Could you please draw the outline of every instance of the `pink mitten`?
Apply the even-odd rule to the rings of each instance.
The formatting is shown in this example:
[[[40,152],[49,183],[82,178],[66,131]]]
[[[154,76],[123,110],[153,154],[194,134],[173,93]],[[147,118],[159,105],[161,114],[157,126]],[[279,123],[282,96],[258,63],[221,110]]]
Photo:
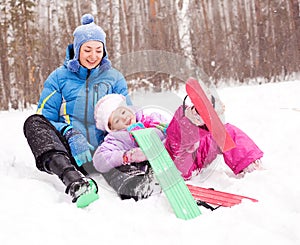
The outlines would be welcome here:
[[[147,160],[147,158],[143,152],[139,147],[137,147],[125,152],[123,156],[123,164],[127,164],[135,162],[137,163],[142,162]]]

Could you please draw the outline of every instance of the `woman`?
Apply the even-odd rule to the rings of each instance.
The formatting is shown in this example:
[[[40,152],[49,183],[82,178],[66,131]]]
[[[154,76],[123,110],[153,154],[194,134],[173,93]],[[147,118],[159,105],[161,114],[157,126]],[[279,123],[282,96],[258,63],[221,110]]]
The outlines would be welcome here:
[[[26,138],[35,158],[37,168],[50,174],[54,174],[58,176],[66,186],[66,193],[71,195],[73,202],[77,202],[77,206],[82,207],[86,206],[90,203],[98,198],[96,183],[91,179],[84,177],[87,173],[83,166],[87,167],[92,160],[93,150],[103,141],[104,135],[103,131],[96,129],[93,115],[94,111],[94,106],[100,98],[107,94],[116,93],[124,95],[128,104],[132,104],[128,94],[127,84],[122,74],[116,70],[112,68],[107,55],[106,44],[106,35],[102,28],[95,24],[93,16],[88,14],[82,16],[81,20],[82,24],[76,28],[73,34],[74,38],[74,42],[67,47],[65,60],[64,64],[52,72],[46,80],[39,100],[37,113],[29,117],[24,124],[24,133]]]

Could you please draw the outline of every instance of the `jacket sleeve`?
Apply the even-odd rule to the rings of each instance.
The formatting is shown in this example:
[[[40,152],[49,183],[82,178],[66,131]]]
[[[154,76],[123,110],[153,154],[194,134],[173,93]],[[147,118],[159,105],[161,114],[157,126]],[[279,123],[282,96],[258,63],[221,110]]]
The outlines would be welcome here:
[[[97,148],[93,156],[93,163],[96,170],[102,173],[103,173],[107,172],[113,168],[120,166],[123,164],[123,156],[126,150],[123,143],[119,141],[113,136],[109,133],[105,138],[103,143]]]
[[[140,111],[136,113],[137,121],[139,121],[143,123],[146,128],[153,128],[156,132],[160,138],[160,139],[163,143],[166,137],[166,131],[169,124],[169,122],[162,114],[155,112],[150,113],[150,115],[146,115],[141,111]]]
[[[59,90],[58,80],[56,76],[56,70],[49,75],[49,76],[46,81],[45,81],[43,90],[42,90],[38,105],[37,112],[35,113],[40,114],[41,114],[51,122],[58,131],[59,131],[68,124],[61,122],[59,122],[60,106],[61,108],[62,97],[60,89]]]

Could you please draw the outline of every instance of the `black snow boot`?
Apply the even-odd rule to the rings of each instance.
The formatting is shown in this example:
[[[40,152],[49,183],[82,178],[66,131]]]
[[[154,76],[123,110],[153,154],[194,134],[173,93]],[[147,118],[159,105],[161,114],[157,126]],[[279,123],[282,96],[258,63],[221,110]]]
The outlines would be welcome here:
[[[86,177],[73,166],[69,158],[66,154],[62,153],[53,152],[48,154],[44,157],[44,167],[48,172],[52,174],[56,174],[62,181],[66,186],[66,193],[72,197],[72,202],[76,202],[78,207],[84,207],[88,205],[92,202],[98,199],[98,189],[97,185],[95,181],[91,179]]]
[[[132,164],[128,165],[123,165],[110,170],[109,172],[103,174],[104,178],[111,187],[115,190],[122,200],[124,199],[128,199],[132,198],[136,201],[147,198],[153,193],[156,184],[153,177],[152,170],[151,172],[148,164]]]
[[[77,206],[78,207],[82,208],[87,206],[92,202],[98,199],[99,197],[97,193],[98,193],[98,188],[96,183],[93,179],[84,177],[81,178],[69,184],[66,189],[66,193],[71,195],[73,199],[72,198],[72,202],[76,202]]]

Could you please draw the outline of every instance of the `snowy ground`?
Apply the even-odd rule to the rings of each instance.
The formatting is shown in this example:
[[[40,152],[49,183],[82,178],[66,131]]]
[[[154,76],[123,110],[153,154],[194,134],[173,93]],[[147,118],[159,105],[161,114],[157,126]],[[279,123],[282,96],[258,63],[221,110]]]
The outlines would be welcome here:
[[[34,159],[23,135],[22,128],[24,120],[35,110],[0,112],[0,133],[1,137],[0,158],[0,202],[1,222],[0,245],[21,244],[56,244],[204,244],[220,244],[224,245],[241,244],[300,244],[299,226],[300,216],[300,190],[299,183],[300,157],[299,153],[300,123],[300,81],[271,84],[224,88],[217,91],[226,106],[226,120],[247,132],[265,153],[263,160],[265,170],[257,171],[240,178],[234,176],[223,162],[222,158],[218,158],[210,168],[192,179],[192,183],[206,187],[213,187],[218,190],[236,193],[256,198],[260,202],[245,201],[241,204],[231,208],[220,208],[212,212],[201,207],[202,215],[194,219],[186,221],[176,218],[164,194],[157,194],[137,203],[132,200],[122,201],[107,187],[100,176],[96,177],[99,187],[100,199],[85,209],[78,209],[64,193],[64,188],[57,178],[40,172],[35,167]],[[165,101],[174,95],[170,93],[160,95]],[[137,95],[133,100],[146,99]]]

